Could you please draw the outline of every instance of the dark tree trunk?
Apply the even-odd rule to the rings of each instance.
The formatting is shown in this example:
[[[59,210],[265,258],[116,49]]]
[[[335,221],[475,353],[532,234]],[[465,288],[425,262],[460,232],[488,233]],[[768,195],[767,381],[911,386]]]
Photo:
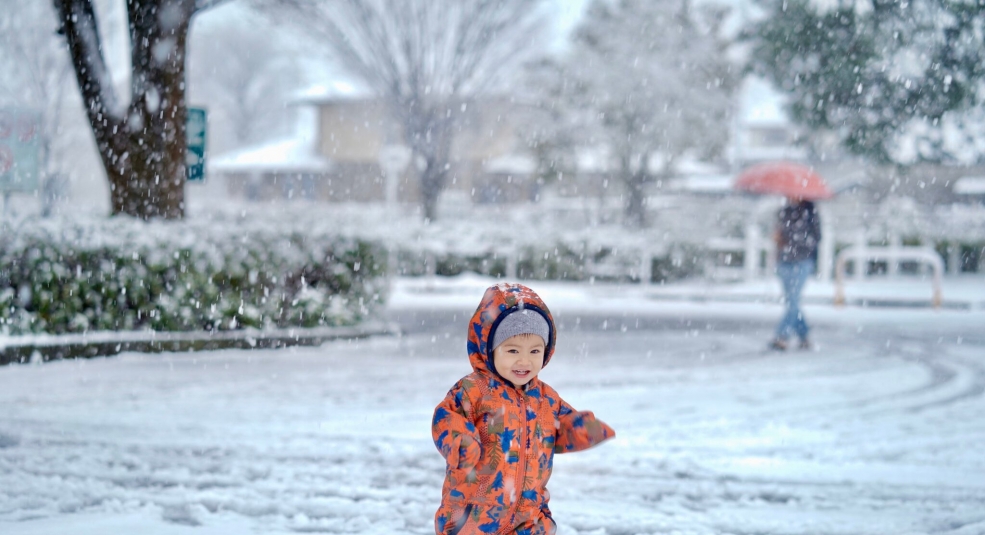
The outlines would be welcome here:
[[[645,201],[645,195],[644,186],[647,181],[647,176],[645,172],[641,170],[630,175],[626,181],[627,191],[627,195],[625,207],[625,222],[627,226],[634,228],[643,228],[646,224]]]
[[[181,219],[184,213],[185,156],[186,146],[185,53],[188,30],[195,7],[195,0],[128,0],[127,7],[131,54],[131,98],[128,106],[118,105],[99,42],[98,27],[91,0],[54,0],[62,31],[66,36],[87,114],[110,185],[112,213],[129,215],[146,220],[154,218]]]
[[[403,114],[402,119],[409,143],[414,155],[426,163],[420,173],[421,197],[424,219],[434,222],[437,218],[438,201],[447,181],[453,138],[452,117],[439,111],[448,107],[432,104],[432,110],[416,114]],[[404,110],[410,110],[409,106]]]
[[[441,168],[444,165],[435,159],[430,159],[427,164],[421,175],[421,189],[422,203],[424,214],[424,218],[429,221],[435,221],[437,218],[437,209],[439,197],[446,183],[447,171]]]
[[[626,187],[625,217],[624,224],[632,228],[643,228],[646,224],[645,197],[645,186],[650,180],[648,167],[649,165],[648,156],[644,155],[640,159],[638,168],[634,170],[631,165],[631,157],[627,155],[621,158],[621,162],[623,181]]]

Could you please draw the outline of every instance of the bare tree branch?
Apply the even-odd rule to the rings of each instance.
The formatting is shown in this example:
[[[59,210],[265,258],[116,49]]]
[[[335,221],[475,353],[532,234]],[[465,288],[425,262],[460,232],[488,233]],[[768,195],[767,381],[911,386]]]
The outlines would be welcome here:
[[[366,83],[389,107],[401,124],[405,143],[426,166],[420,177],[426,216],[433,219],[437,198],[444,184],[458,105],[465,99],[509,85],[501,74],[534,50],[529,46],[543,21],[539,10],[548,0],[276,0],[254,4],[270,16],[296,24],[312,36],[315,42],[324,44],[323,51],[339,63],[352,75]]]
[[[555,80],[544,85],[553,92],[543,97],[567,107],[568,127],[594,136],[593,144],[605,146],[619,166],[618,176],[626,188],[626,222],[632,226],[645,226],[645,187],[653,178],[672,175],[676,161],[689,152],[701,157],[713,157],[720,153],[726,141],[730,96],[734,73],[724,51],[727,44],[717,32],[717,26],[704,22],[708,14],[691,12],[686,1],[623,0],[616,2],[593,0],[589,5],[583,22],[577,29],[568,55],[561,65],[541,64],[542,76]]]

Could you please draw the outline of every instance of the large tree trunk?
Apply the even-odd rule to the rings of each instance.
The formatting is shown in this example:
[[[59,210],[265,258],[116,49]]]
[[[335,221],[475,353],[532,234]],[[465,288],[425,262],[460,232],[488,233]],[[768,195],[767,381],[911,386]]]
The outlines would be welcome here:
[[[638,171],[630,174],[625,183],[627,187],[627,196],[625,206],[625,225],[632,228],[643,228],[646,224],[645,201],[645,195],[644,186],[647,180],[646,174],[642,171]]]
[[[631,163],[631,157],[622,157],[622,170],[623,181],[626,187],[626,194],[624,218],[624,225],[633,228],[644,228],[646,224],[645,197],[645,185],[649,182],[648,163],[648,156],[644,155],[640,159],[639,168],[633,169]]]
[[[447,172],[443,167],[443,163],[435,159],[427,160],[426,168],[421,172],[421,191],[423,212],[424,218],[428,221],[435,221],[437,217],[438,200],[446,182]]]
[[[424,218],[429,221],[435,221],[438,216],[437,210],[440,195],[446,185],[451,157],[451,152],[454,135],[452,126],[453,120],[451,116],[440,111],[448,106],[432,105],[432,109],[418,114],[406,113],[401,114],[405,130],[408,134],[406,139],[416,157],[424,161],[425,165],[420,175],[420,192]]]
[[[118,105],[99,42],[98,28],[91,0],[53,0],[60,18],[61,30],[66,36],[88,117],[110,185],[112,214],[125,214],[147,220],[153,218],[180,219],[184,213],[185,154],[186,148],[185,119],[185,48],[190,21],[195,9],[195,0],[128,0],[127,5],[131,50],[131,99],[126,109]]]

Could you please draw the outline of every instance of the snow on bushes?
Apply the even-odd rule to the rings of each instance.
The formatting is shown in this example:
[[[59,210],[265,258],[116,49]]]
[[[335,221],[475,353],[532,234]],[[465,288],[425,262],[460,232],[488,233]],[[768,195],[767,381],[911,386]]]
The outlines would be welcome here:
[[[407,204],[390,208],[374,204],[286,202],[240,203],[224,200],[193,199],[185,222],[139,223],[128,219],[78,214],[45,220],[28,215],[8,220],[0,234],[0,333],[54,333],[136,329],[187,330],[351,324],[369,316],[384,299],[388,252],[393,255],[392,272],[398,276],[455,275],[468,272],[517,280],[579,280],[669,281],[702,275],[710,260],[709,241],[720,237],[741,238],[750,223],[758,226],[761,238],[767,240],[780,198],[702,197],[669,194],[648,200],[650,227],[630,231],[619,225],[620,203],[554,198],[527,205],[475,205],[468,202],[447,203],[437,221],[426,221]],[[822,211],[837,248],[852,243],[861,233],[874,245],[897,235],[904,243],[936,246],[945,256],[953,249],[961,253],[955,258],[973,272],[985,263],[985,211],[979,206],[924,207],[901,201],[893,209],[870,205],[848,196],[822,204]]]
[[[0,240],[0,332],[7,334],[40,333],[69,333],[149,329],[163,331],[228,330],[244,327],[307,327],[354,324],[368,316],[382,299],[385,250],[371,241],[342,236],[327,229],[285,225],[271,226],[245,221],[198,221],[141,223],[127,218],[101,219],[84,220],[24,221]]]

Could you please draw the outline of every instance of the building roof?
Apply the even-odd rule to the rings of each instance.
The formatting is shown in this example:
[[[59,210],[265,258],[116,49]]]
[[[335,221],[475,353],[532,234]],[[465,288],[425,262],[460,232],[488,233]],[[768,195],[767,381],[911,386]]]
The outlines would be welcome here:
[[[775,126],[790,127],[789,116],[783,108],[784,102],[782,95],[766,80],[756,76],[749,76],[744,80],[740,91],[739,120],[743,125],[754,126]]]
[[[500,156],[486,161],[483,166],[483,170],[488,173],[514,175],[528,175],[534,173],[537,169],[537,162],[532,156],[525,154],[514,154]]]
[[[953,191],[955,194],[970,195],[985,195],[985,176],[966,176],[958,179],[953,186]]]
[[[296,93],[291,100],[295,103],[313,103],[311,104],[345,101],[363,100],[375,98],[373,92],[357,83],[342,81],[335,81],[328,83],[311,86]]]
[[[213,159],[209,166],[210,170],[221,172],[271,172],[294,173],[305,172],[318,173],[330,171],[334,165],[330,160],[319,155],[314,151],[311,140],[306,138],[291,138],[245,148],[221,155]]]
[[[734,177],[729,175],[685,175],[671,182],[670,189],[677,191],[683,191],[697,193],[725,193],[734,191]]]

